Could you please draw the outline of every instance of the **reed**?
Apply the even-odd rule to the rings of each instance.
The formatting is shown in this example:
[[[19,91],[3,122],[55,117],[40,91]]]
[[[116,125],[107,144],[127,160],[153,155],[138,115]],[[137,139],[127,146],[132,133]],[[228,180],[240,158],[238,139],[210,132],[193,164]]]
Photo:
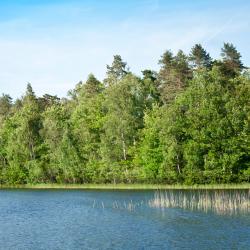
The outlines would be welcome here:
[[[246,191],[238,191],[234,190],[230,191],[222,190],[202,190],[190,191],[190,192],[182,190],[176,191],[171,190],[161,191],[160,190],[155,192],[153,199],[150,199],[148,203],[150,207],[157,208],[179,208],[193,210],[198,210],[206,212],[210,211],[219,214],[231,214],[229,215],[237,214],[250,213],[250,190]]]
[[[112,208],[114,209],[121,210],[126,210],[130,212],[137,210],[135,209],[137,208],[143,204],[142,202],[135,202],[132,200],[128,201],[118,202],[117,201],[113,202]]]

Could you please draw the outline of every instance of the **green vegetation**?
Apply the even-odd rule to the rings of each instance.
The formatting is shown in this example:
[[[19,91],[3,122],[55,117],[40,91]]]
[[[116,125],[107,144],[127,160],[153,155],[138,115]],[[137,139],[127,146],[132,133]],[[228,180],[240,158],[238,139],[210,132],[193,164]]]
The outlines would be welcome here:
[[[250,183],[250,72],[240,61],[241,55],[232,44],[224,43],[220,60],[213,60],[200,44],[196,44],[191,50],[190,55],[185,55],[182,50],[174,55],[171,51],[166,51],[159,61],[160,67],[159,73],[148,69],[142,71],[142,78],[130,72],[126,64],[119,55],[114,56],[114,61],[107,69],[106,78],[101,82],[91,73],[86,82],[79,82],[73,90],[69,91],[68,98],[60,98],[48,94],[37,98],[29,83],[25,94],[14,102],[9,95],[3,94],[0,98],[0,184],[4,187],[19,185],[26,187],[58,187],[86,187],[123,188],[123,183],[126,188],[137,188],[133,183],[140,183],[139,188],[167,187],[199,184],[206,185],[211,184]],[[110,184],[108,185],[92,185],[91,183]],[[151,183],[156,185],[146,185]]]
[[[89,190],[87,189],[94,190],[245,190],[250,189],[250,183],[238,184],[206,184],[208,185],[200,184],[196,184],[191,186],[189,185],[177,184],[173,185],[161,184],[122,184],[123,183],[117,184],[93,184],[89,183],[85,184],[59,184],[55,183],[51,184],[51,183],[47,184],[42,183],[38,184],[32,184],[0,185],[0,189],[57,189],[76,189]]]

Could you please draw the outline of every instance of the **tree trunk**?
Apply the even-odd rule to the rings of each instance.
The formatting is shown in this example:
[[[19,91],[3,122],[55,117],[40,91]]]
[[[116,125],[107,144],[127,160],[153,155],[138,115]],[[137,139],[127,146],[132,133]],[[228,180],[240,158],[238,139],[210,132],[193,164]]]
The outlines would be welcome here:
[[[179,175],[181,172],[180,171],[179,158],[178,153],[177,156],[177,168]]]
[[[126,146],[124,138],[124,136],[123,131],[121,135],[122,140],[122,144],[123,154],[123,159],[126,160],[127,160],[126,153]]]

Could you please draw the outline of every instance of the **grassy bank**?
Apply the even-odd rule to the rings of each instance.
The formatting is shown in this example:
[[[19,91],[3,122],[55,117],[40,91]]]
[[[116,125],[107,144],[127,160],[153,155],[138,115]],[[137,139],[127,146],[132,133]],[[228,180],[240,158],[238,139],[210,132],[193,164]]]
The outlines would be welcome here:
[[[104,190],[147,190],[170,189],[250,189],[250,183],[246,183],[242,184],[220,184],[198,185],[191,185],[193,186],[185,185],[168,185],[146,184],[35,184],[15,185],[0,185],[0,189],[94,189],[99,190],[97,189]]]

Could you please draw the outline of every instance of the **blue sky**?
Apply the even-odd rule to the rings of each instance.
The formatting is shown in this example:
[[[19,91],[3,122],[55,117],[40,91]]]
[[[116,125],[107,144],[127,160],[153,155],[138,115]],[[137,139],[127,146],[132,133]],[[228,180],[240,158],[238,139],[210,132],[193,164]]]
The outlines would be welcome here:
[[[94,73],[100,80],[104,79],[107,64],[111,63],[114,54],[120,54],[127,63],[132,71],[139,75],[144,68],[158,69],[158,60],[166,49],[170,49],[174,52],[181,49],[188,53],[191,47],[196,43],[201,43],[215,59],[220,56],[220,49],[225,41],[233,42],[241,53],[243,62],[249,66],[250,62],[249,46],[250,42],[250,0],[178,0],[174,1],[162,0],[128,0],[124,1],[112,0],[108,1],[100,0],[73,0],[69,1],[63,0],[28,0],[12,1],[0,1],[0,93],[7,93],[15,98],[20,96],[24,93],[27,82],[31,83],[35,91],[39,96],[45,93],[56,94],[60,96],[66,96],[67,91],[73,88],[78,81],[85,80],[89,73]]]

